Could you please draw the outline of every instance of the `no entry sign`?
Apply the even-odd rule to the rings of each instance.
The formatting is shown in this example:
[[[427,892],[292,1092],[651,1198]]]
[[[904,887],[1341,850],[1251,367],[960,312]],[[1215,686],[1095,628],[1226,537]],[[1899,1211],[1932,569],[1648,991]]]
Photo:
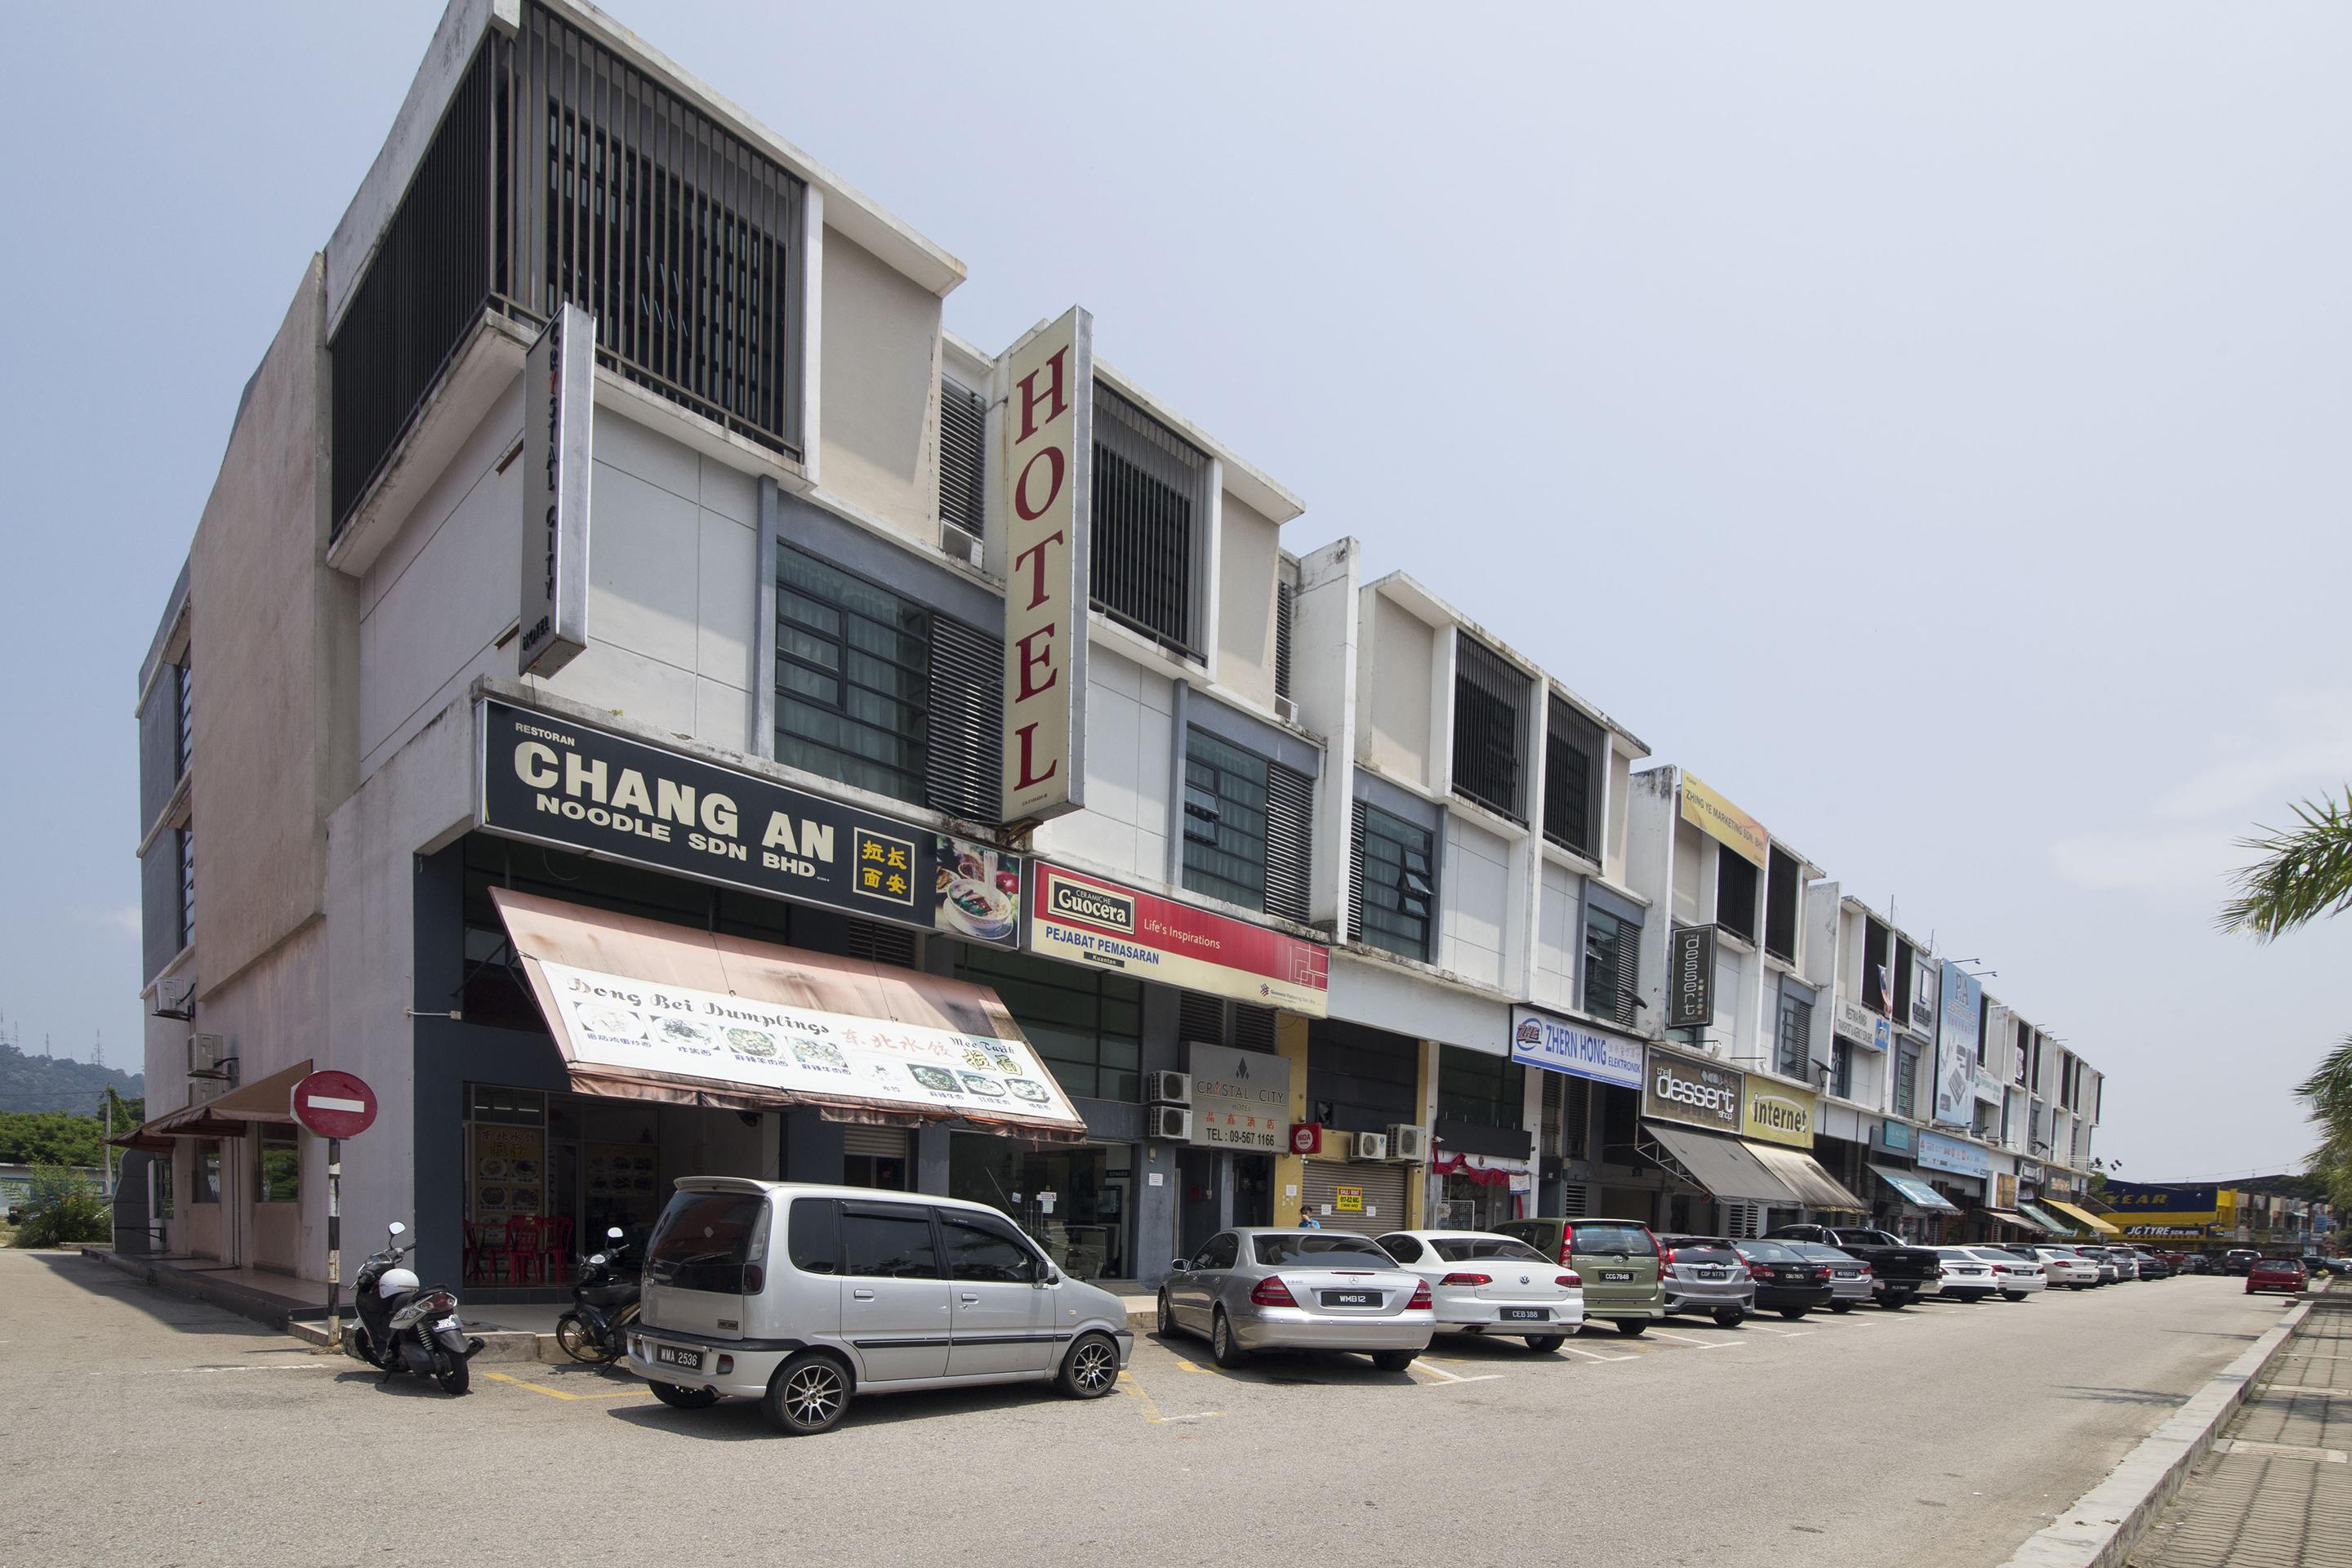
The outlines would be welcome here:
[[[328,1138],[351,1138],[367,1130],[376,1117],[377,1102],[374,1091],[355,1075],[337,1069],[314,1071],[298,1083],[293,1092],[293,1110],[298,1121],[316,1135]]]

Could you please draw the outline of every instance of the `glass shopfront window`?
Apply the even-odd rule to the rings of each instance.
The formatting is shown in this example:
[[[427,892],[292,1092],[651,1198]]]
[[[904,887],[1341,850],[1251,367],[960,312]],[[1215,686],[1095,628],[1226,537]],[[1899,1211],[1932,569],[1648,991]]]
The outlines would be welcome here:
[[[997,1135],[958,1133],[950,1140],[949,1196],[992,1205],[1011,1217],[1066,1273],[1078,1279],[1135,1279],[1132,1240],[1136,1179],[1133,1145],[1032,1145]]]
[[[1066,1094],[1080,1098],[1136,1101],[1141,1098],[1140,1057],[1142,982],[1126,976],[1094,973],[1071,965],[964,944],[961,948],[954,977],[993,988]]]

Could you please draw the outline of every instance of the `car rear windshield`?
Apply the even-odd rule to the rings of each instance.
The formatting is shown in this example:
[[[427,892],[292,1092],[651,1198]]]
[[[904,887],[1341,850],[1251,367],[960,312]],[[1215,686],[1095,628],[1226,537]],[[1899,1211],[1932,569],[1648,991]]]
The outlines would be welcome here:
[[[1858,1261],[1850,1255],[1833,1247],[1816,1243],[1788,1243],[1790,1248],[1803,1258],[1823,1262],[1851,1264]]]
[[[1836,1233],[1839,1244],[1885,1247],[1899,1247],[1906,1245],[1899,1237],[1882,1231],[1869,1230],[1842,1230]]]
[[[1724,1238],[1668,1237],[1660,1238],[1660,1244],[1672,1252],[1676,1262],[1717,1262],[1728,1263],[1738,1260],[1729,1240]]]
[[[745,1266],[764,1254],[765,1198],[762,1194],[725,1192],[681,1192],[674,1194],[655,1229],[646,1254],[646,1282],[682,1289],[729,1294],[745,1294]]]
[[[1784,1263],[1803,1261],[1802,1257],[1788,1245],[1781,1242],[1759,1239],[1742,1241],[1738,1244],[1738,1253],[1752,1260],[1765,1262]]]
[[[1543,1264],[1550,1261],[1544,1255],[1518,1240],[1499,1237],[1433,1237],[1428,1244],[1442,1260],[1452,1262],[1494,1259]]]
[[[1579,1224],[1574,1226],[1572,1252],[1597,1255],[1625,1255],[1631,1257],[1655,1257],[1655,1247],[1650,1233],[1643,1227],[1601,1223],[1597,1224]]]
[[[1311,1233],[1259,1236],[1252,1239],[1256,1261],[1262,1265],[1286,1265],[1305,1262],[1359,1266],[1367,1262],[1381,1267],[1393,1267],[1393,1260],[1370,1239],[1348,1234]]]

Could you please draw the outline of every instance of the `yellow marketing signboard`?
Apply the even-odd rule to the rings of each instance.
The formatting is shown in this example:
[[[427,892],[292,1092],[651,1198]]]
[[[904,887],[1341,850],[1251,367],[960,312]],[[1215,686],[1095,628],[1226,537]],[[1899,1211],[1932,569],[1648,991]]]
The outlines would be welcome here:
[[[1761,824],[1685,771],[1681,779],[1681,816],[1760,868],[1767,865],[1769,835]]]
[[[1814,1143],[1814,1120],[1818,1100],[1813,1095],[1751,1075],[1747,1079],[1741,1138],[1778,1143],[1808,1150]]]

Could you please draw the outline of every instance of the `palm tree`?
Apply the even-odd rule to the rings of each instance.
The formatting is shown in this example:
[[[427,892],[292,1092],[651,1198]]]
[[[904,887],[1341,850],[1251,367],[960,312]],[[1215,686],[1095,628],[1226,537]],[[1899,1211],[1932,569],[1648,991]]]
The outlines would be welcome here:
[[[2343,802],[2326,796],[2293,806],[2301,826],[2241,842],[2262,858],[2235,875],[2233,895],[2225,902],[2219,921],[2223,930],[2251,934],[2265,942],[2318,919],[2352,909],[2352,786],[2347,786]],[[2325,1182],[2337,1208],[2352,1207],[2352,1036],[2336,1045],[2295,1090],[2322,1132],[2321,1145],[2308,1159],[2310,1173]]]
[[[2219,921],[2223,930],[2253,935],[2267,942],[2323,916],[2337,914],[2352,907],[2352,785],[2341,803],[2326,796],[2293,806],[2302,826],[2283,831],[2264,829],[2264,837],[2242,840],[2242,847],[2258,852],[2262,858],[2234,875],[2235,894],[2225,902]]]

